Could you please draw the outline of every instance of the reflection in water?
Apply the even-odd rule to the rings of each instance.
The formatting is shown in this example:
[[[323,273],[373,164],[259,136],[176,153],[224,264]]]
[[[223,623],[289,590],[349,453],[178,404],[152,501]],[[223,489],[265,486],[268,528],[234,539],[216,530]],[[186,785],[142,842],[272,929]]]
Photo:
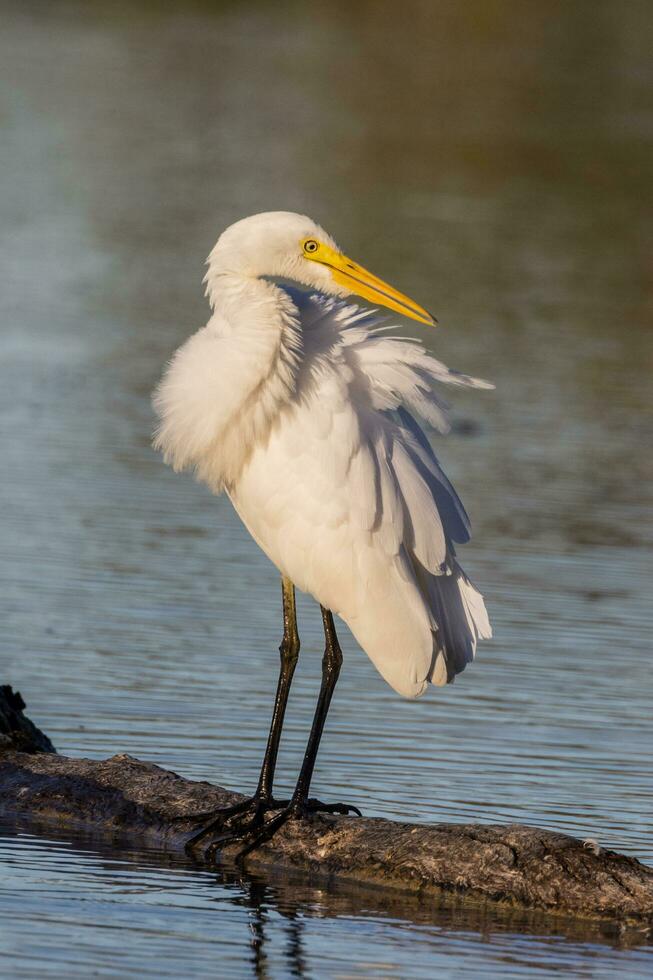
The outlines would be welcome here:
[[[256,783],[277,664],[279,616],[276,574],[242,530],[226,502],[167,472],[148,446],[153,421],[148,398],[166,358],[208,315],[199,284],[204,258],[222,228],[244,214],[275,207],[306,211],[331,229],[351,254],[433,308],[443,326],[425,338],[446,363],[496,382],[497,392],[482,400],[455,394],[455,432],[437,450],[470,511],[475,533],[464,562],[488,599],[497,638],[455,685],[412,705],[396,698],[344,633],[345,662],[316,775],[319,796],[350,799],[367,813],[422,820],[516,820],[565,830],[651,859],[650,601],[652,516],[650,373],[652,364],[650,246],[651,98],[647,3],[414,3],[401,19],[392,3],[82,3],[33,4],[4,0],[0,59],[3,167],[0,200],[0,431],[3,471],[0,483],[1,680],[22,689],[33,715],[61,751],[98,757],[125,750],[194,776],[247,790]],[[353,908],[336,920],[298,912],[303,948],[332,954],[335,941],[386,956],[403,978],[435,940],[413,905],[386,912],[405,923],[375,944],[375,922]],[[299,603],[302,652],[280,759],[281,791],[291,788],[310,724],[321,659],[320,623],[312,604]],[[225,886],[217,914],[196,928],[222,962],[242,962],[242,925]],[[157,874],[168,963],[192,955],[173,881]],[[70,963],[106,935],[93,904],[93,878],[74,862],[76,886],[89,923],[58,954]],[[501,941],[502,972],[558,954],[557,947],[519,937],[516,930]],[[449,965],[478,964],[454,914],[446,928]],[[260,957],[278,963],[278,911],[265,900]],[[20,888],[37,887],[22,849]],[[62,876],[42,890],[56,910]]]
[[[286,919],[283,953],[284,972],[286,976],[302,978],[307,976],[305,958],[302,947],[302,922],[295,898],[292,905],[278,904],[278,898],[266,880],[261,880],[240,878],[236,879],[242,891],[242,898],[237,901],[248,910],[250,922],[253,972],[255,977],[264,980],[271,976],[269,959],[266,951],[271,939],[268,932],[275,927],[269,921],[268,909],[272,906]],[[233,875],[228,872],[219,872],[217,882],[230,883],[234,881]]]
[[[268,874],[265,878],[226,868],[216,874],[197,869],[180,856],[134,848],[117,838],[68,841],[42,826],[40,839],[30,835],[37,827],[25,823],[0,826],[0,859],[5,867],[0,884],[0,922],[9,914],[15,923],[11,936],[4,934],[2,949],[9,962],[20,951],[35,975],[56,974],[83,975],[83,969],[104,972],[119,969],[122,975],[172,977],[191,972],[193,976],[310,978],[316,976],[405,976],[408,961],[410,976],[425,979],[455,968],[471,978],[493,970],[508,976],[525,976],[531,964],[563,971],[566,976],[612,977],[614,970],[626,970],[629,976],[646,976],[651,948],[638,930],[624,931],[599,923],[547,918],[536,913],[472,905],[444,896],[432,899],[342,883],[335,887],[311,881],[303,875]],[[53,899],[45,914],[42,899],[44,891]],[[118,950],[113,934],[127,937]],[[38,927],[39,945],[30,947]]]

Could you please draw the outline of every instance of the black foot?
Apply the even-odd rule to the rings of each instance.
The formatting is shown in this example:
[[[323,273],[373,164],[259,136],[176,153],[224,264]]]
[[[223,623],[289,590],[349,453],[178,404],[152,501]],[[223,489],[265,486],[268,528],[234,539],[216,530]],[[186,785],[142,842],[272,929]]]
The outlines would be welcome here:
[[[187,854],[192,855],[195,847],[207,837],[218,831],[229,829],[229,835],[247,831],[263,824],[265,813],[271,810],[279,810],[288,805],[290,800],[276,800],[255,795],[252,797],[230,806],[196,813],[189,815],[180,815],[177,820],[188,820],[207,821],[186,843],[184,848]]]
[[[303,802],[292,801],[276,801],[257,812],[255,819],[235,822],[230,820],[224,831],[207,846],[204,852],[204,858],[208,864],[214,863],[217,853],[225,846],[239,843],[243,845],[234,856],[238,862],[261,845],[271,839],[274,835],[288,820],[306,818],[315,813],[325,813],[346,815],[351,813],[362,816],[359,809],[348,804],[336,803],[324,803],[314,797]],[[214,829],[207,827],[187,843],[186,850],[192,847]],[[268,820],[262,820],[264,811],[278,809],[277,813]]]
[[[315,798],[309,798],[303,806],[304,811],[309,814],[322,812],[326,813],[346,815],[353,814],[362,818],[362,812],[356,807],[352,805],[340,803],[325,803]]]

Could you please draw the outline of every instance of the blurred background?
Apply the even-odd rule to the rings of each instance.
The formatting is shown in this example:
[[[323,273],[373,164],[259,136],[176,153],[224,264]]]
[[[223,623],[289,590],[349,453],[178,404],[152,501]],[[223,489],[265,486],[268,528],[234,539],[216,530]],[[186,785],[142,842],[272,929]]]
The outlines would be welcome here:
[[[0,0],[0,198],[1,680],[22,690],[30,715],[65,753],[99,757],[123,750],[193,776],[247,791],[255,788],[276,681],[281,623],[278,578],[224,500],[167,469],[151,449],[150,393],[172,351],[209,316],[201,282],[205,257],[224,226],[251,212],[281,209],[305,212],[322,224],[349,254],[436,312],[442,327],[432,333],[410,326],[450,366],[494,381],[496,392],[452,392],[454,430],[436,449],[470,512],[475,536],[462,555],[464,567],[485,594],[496,636],[454,686],[405,703],[388,688],[342,627],[345,662],[316,771],[315,793],[397,819],[526,822],[574,833],[653,862],[651,764],[652,333],[653,68],[650,5],[642,0],[408,2],[97,2]],[[327,929],[314,927],[305,953],[306,975],[429,976],[464,970],[529,971],[538,957],[572,975],[614,976],[615,963],[580,944],[505,938],[486,948],[473,927],[454,941],[413,922],[357,921],[350,908]],[[107,870],[90,899],[93,859],[77,855],[85,874],[70,883],[92,930],[78,948],[56,915],[47,927],[48,948],[68,972],[108,969],[95,930],[119,911],[156,931],[157,940],[140,937],[125,968],[161,976],[192,960],[195,975],[211,975],[206,937],[174,933],[173,918],[132,897]],[[280,758],[280,787],[292,788],[314,708],[323,643],[318,608],[300,601],[301,657]],[[7,901],[26,894],[24,929],[31,933],[45,889],[62,900],[59,851],[7,841],[12,869]],[[247,903],[233,882],[221,897],[223,976],[250,976]],[[338,960],[334,944],[350,941],[362,960]],[[208,900],[201,875],[195,872],[193,908]],[[310,907],[328,918],[330,893],[321,891]],[[17,928],[5,948],[20,950],[23,933]],[[154,891],[175,888],[151,872]],[[633,951],[628,975],[645,968]],[[268,961],[269,976],[291,969]]]

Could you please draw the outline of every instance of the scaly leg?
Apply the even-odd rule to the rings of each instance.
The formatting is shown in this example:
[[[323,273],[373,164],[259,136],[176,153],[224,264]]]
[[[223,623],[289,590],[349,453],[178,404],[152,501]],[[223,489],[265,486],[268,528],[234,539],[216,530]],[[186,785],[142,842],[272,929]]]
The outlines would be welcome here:
[[[314,812],[347,813],[352,812],[361,815],[357,808],[344,804],[326,804],[308,798],[311,782],[321,738],[332,697],[342,665],[342,653],[339,645],[331,612],[321,606],[325,637],[325,649],[322,665],[322,681],[311,731],[299,777],[291,800],[273,817],[261,825],[248,827],[234,833],[224,834],[210,844],[205,855],[210,862],[222,845],[240,840],[244,845],[238,853],[238,858],[242,858],[273,836],[276,831],[289,820],[305,817]]]
[[[300,643],[297,626],[294,584],[288,579],[282,577],[282,592],[284,631],[280,649],[280,671],[269,735],[257,789],[252,797],[228,807],[206,811],[192,815],[193,819],[210,820],[185,843],[188,853],[198,844],[215,831],[224,828],[235,817],[240,816],[239,824],[241,830],[261,824],[266,811],[283,807],[289,801],[275,801],[272,794],[274,777],[286,708],[291,685],[300,650]],[[188,819],[187,815],[178,819]]]

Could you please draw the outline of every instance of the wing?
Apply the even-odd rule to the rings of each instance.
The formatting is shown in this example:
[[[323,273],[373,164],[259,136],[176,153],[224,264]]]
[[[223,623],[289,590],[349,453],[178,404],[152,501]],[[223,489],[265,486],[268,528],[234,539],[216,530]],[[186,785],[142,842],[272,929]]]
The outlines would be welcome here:
[[[326,378],[332,370],[347,387],[347,403],[355,412],[357,425],[349,425],[349,443],[341,448],[350,458],[356,499],[351,503],[356,512],[363,508],[363,520],[382,529],[387,522],[397,529],[390,538],[399,538],[397,520],[412,537],[413,551],[426,567],[433,572],[441,571],[446,558],[442,547],[470,540],[470,522],[458,495],[444,473],[417,417],[442,433],[448,431],[447,404],[433,389],[435,383],[476,388],[493,388],[489,383],[451,370],[431,356],[418,341],[390,336],[382,318],[370,311],[325,298],[300,294],[292,298],[300,306],[304,348],[303,375],[299,379],[300,392],[309,390],[320,376]],[[376,487],[376,492],[362,493],[361,483]]]
[[[469,521],[461,502],[442,469],[417,418],[442,431],[447,429],[446,404],[433,390],[434,382],[488,388],[487,383],[450,371],[415,342],[391,336],[378,316],[340,302],[288,290],[300,311],[303,349],[295,400],[240,487],[234,502],[255,538],[285,574],[344,619],[386,680],[405,696],[416,697],[425,690],[428,680],[439,685],[451,680],[473,658],[477,639],[490,631],[483,602],[456,562],[454,546],[470,539]]]

